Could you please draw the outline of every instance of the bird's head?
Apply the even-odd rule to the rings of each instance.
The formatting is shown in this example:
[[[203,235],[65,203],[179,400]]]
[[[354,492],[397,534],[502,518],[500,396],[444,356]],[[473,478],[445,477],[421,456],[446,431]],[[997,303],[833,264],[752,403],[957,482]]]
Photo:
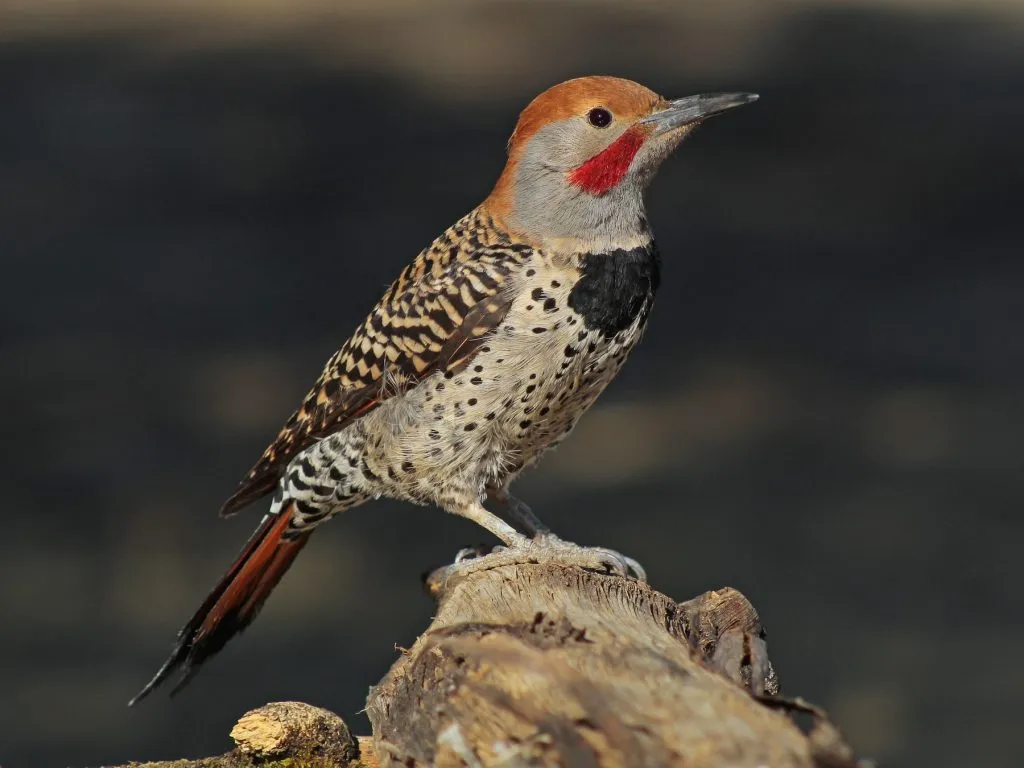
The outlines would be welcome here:
[[[693,128],[706,118],[757,99],[755,94],[739,93],[700,95],[669,101],[636,82],[614,77],[592,76],[565,81],[540,94],[523,111],[510,139],[507,165],[485,204],[508,228],[539,243],[555,243],[622,246],[647,235],[642,194],[661,163]]]

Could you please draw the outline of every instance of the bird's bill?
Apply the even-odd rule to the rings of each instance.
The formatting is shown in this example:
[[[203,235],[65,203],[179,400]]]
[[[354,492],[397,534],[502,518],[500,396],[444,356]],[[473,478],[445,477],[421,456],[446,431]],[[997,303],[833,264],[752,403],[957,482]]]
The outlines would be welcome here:
[[[723,93],[721,94],[703,94],[686,97],[669,102],[666,107],[640,120],[641,124],[653,126],[655,136],[668,132],[680,127],[694,123],[709,117],[758,100],[758,95],[751,93]]]

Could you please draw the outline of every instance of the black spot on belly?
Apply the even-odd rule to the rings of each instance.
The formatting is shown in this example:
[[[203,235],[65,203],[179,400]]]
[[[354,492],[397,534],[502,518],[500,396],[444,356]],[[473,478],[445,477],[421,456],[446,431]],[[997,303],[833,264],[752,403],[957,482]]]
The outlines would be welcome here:
[[[569,306],[583,318],[586,327],[599,331],[608,339],[631,326],[637,317],[648,312],[660,282],[660,256],[656,245],[652,240],[647,246],[628,250],[619,249],[606,253],[590,253],[582,258],[582,276],[569,294]]]

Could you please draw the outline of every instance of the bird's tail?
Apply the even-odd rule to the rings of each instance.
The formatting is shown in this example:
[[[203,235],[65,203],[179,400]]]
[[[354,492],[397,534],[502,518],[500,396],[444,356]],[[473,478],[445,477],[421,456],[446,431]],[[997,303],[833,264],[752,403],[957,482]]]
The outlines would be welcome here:
[[[265,601],[299,553],[311,534],[313,529],[299,533],[288,529],[294,512],[290,504],[277,514],[267,516],[253,534],[234,563],[189,621],[178,634],[177,641],[171,655],[148,684],[129,703],[129,707],[141,700],[180,668],[183,673],[170,694],[175,693],[189,681],[204,661],[219,651],[231,638],[245,629],[255,618]]]

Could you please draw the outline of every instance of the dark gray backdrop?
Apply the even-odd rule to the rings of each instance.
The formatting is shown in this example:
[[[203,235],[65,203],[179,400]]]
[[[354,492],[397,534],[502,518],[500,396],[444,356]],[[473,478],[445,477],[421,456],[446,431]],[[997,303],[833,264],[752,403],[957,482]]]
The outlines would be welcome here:
[[[617,547],[644,562],[655,585],[679,600],[727,583],[743,590],[761,611],[785,690],[828,706],[858,750],[889,765],[1018,765],[1024,696],[1021,537],[1024,347],[1022,15],[1009,4],[939,12],[815,5],[656,8],[614,4],[447,4],[317,16],[300,8],[262,26],[201,10],[135,17],[58,18],[7,36],[0,49],[0,253],[3,259],[0,346],[5,525],[0,540],[0,763],[13,766],[83,765],[223,752],[233,719],[269,699],[299,699],[333,708],[363,733],[365,691],[427,622],[432,608],[417,586],[420,573],[487,534],[437,511],[381,502],[346,515],[318,534],[252,629],[223,653],[174,701],[159,694],[134,711],[123,706],[162,661],[177,629],[234,556],[262,509],[222,523],[215,511],[313,381],[322,364],[407,260],[490,190],[518,111],[535,92],[566,77],[597,72],[630,76],[672,97],[703,90],[756,89],[762,101],[703,126],[653,184],[649,212],[665,258],[663,287],[644,344],[575,436],[517,488],[565,538]]]

